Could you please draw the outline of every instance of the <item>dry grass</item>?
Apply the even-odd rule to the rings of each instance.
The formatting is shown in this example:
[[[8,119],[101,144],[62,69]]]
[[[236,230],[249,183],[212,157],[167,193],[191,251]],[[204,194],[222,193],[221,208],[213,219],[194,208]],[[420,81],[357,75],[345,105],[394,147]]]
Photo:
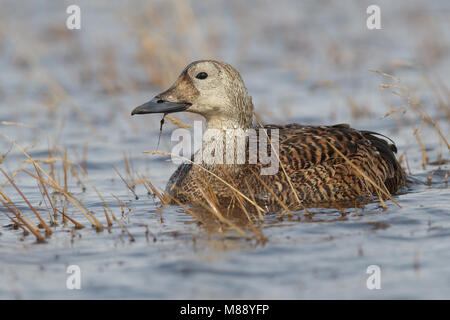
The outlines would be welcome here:
[[[84,216],[88,223],[92,225],[99,233],[104,229],[103,225],[93,212],[90,211],[80,198],[76,197],[69,189],[69,179],[73,178],[80,181],[80,174],[86,179],[83,185],[90,184],[92,189],[97,193],[104,206],[106,218],[109,228],[112,224],[106,212],[109,211],[109,213],[122,229],[126,231],[126,229],[115,216],[102,196],[92,184],[83,168],[80,166],[75,167],[69,159],[66,151],[62,152],[55,149],[49,151],[49,157],[43,161],[38,161],[34,159],[18,144],[0,130],[0,135],[10,142],[26,157],[25,164],[32,165],[34,173],[22,167],[15,171],[15,175],[22,172],[35,180],[42,197],[41,204],[44,204],[45,208],[38,208],[30,202],[10,174],[0,167],[0,171],[6,179],[0,190],[2,204],[14,215],[16,219],[8,216],[15,225],[29,232],[35,236],[37,241],[41,242],[50,237],[56,227],[60,224],[66,225],[66,220],[73,224],[74,228],[79,229],[85,226],[69,213],[69,204],[80,213]],[[28,216],[24,210],[20,210],[3,190],[6,186],[8,182],[24,201],[30,210],[34,215],[37,221],[36,223]],[[39,162],[50,166],[50,173],[41,166]],[[48,223],[42,214],[42,211],[47,211],[48,215]],[[60,162],[59,171],[58,173],[55,167],[55,162]],[[40,230],[40,229],[45,230],[45,237]],[[60,157],[55,157],[56,153],[60,153]],[[132,241],[135,239],[128,233]],[[72,174],[76,172],[76,176]]]
[[[446,137],[443,133],[437,121],[432,118],[428,111],[419,98],[415,95],[413,90],[405,84],[399,78],[387,73],[377,70],[369,70],[393,81],[393,84],[380,84],[380,89],[392,89],[392,93],[402,99],[406,103],[396,108],[393,108],[386,113],[385,117],[400,113],[407,120],[421,152],[422,170],[426,170],[430,161],[427,153],[427,149],[420,134],[420,129],[415,125],[416,119],[424,127],[432,127],[436,133],[441,143],[445,145],[448,151],[450,151],[450,145]],[[443,112],[444,117],[450,122],[450,98],[446,103],[434,84],[430,84],[438,100],[439,109]],[[445,92],[447,87],[441,82],[441,86]],[[426,76],[425,78],[429,84],[431,80]],[[439,158],[442,159],[442,150],[439,155]],[[411,171],[408,163],[407,165],[410,173]]]

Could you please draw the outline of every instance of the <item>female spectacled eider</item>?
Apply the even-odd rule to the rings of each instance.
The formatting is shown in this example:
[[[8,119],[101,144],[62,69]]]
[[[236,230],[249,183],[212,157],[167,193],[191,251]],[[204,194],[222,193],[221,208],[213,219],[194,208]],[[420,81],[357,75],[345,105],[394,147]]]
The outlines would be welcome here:
[[[202,200],[204,189],[211,188],[218,199],[231,199],[236,192],[222,181],[230,181],[231,185],[260,204],[275,205],[281,200],[291,208],[307,205],[313,206],[324,203],[346,202],[379,194],[381,189],[394,193],[405,184],[406,176],[394,154],[397,150],[394,144],[390,144],[374,132],[356,130],[345,124],[329,126],[307,126],[296,124],[287,125],[264,125],[263,129],[279,129],[279,144],[278,157],[281,167],[275,175],[259,175],[261,164],[230,164],[200,164],[210,172],[190,163],[181,164],[170,179],[166,189],[171,198],[184,203],[193,203]],[[202,115],[206,120],[206,129],[253,129],[253,104],[242,79],[239,73],[227,63],[210,60],[201,60],[189,64],[171,87],[148,102],[134,109],[131,114],[166,113],[186,111]]]

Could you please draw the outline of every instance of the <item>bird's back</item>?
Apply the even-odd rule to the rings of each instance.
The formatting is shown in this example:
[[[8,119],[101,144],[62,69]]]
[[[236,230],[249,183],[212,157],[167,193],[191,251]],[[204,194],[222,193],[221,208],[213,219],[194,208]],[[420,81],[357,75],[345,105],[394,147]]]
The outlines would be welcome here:
[[[271,193],[266,187],[256,184],[260,180],[253,176],[249,176],[249,184],[259,186],[255,192],[260,200],[271,202],[275,201],[272,191],[282,201],[289,204],[295,204],[298,197],[304,204],[325,203],[354,200],[358,198],[376,195],[381,192],[374,184],[390,193],[394,193],[405,184],[405,174],[395,156],[396,148],[394,144],[390,144],[376,133],[368,131],[359,131],[346,124],[342,124],[331,126],[304,126],[296,124],[284,125],[266,125],[265,129],[279,129],[279,149],[280,169],[275,176],[259,176],[272,189]],[[294,195],[293,189],[297,192],[297,197]]]

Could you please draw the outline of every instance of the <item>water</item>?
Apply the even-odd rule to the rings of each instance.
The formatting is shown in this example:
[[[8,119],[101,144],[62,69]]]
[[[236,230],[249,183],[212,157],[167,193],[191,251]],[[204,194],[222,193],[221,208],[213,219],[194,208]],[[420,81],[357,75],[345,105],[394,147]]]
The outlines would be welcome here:
[[[13,139],[35,159],[46,158],[53,145],[68,152],[69,160],[86,168],[90,182],[84,178],[86,192],[73,176],[69,176],[68,187],[106,226],[102,203],[92,186],[96,187],[121,222],[136,239],[133,243],[116,223],[109,231],[97,232],[73,206],[67,208],[69,215],[87,227],[79,230],[59,225],[46,243],[38,244],[32,235],[24,237],[22,231],[12,229],[6,208],[0,207],[0,297],[5,299],[32,298],[44,299],[141,298],[267,298],[271,299],[336,298],[450,298],[450,193],[446,179],[450,164],[422,166],[422,154],[413,132],[416,126],[431,162],[450,158],[448,150],[433,127],[420,122],[412,110],[382,119],[386,112],[405,103],[388,89],[380,90],[378,84],[393,82],[367,70],[376,69],[396,75],[419,97],[448,140],[450,128],[445,112],[450,98],[442,86],[450,87],[449,35],[450,7],[448,1],[380,1],[383,30],[367,30],[365,21],[368,2],[340,1],[283,2],[255,1],[162,2],[79,2],[82,12],[82,30],[69,31],[65,28],[66,8],[70,3],[47,1],[2,1],[0,17],[0,121],[19,122],[27,126],[0,124],[0,130]],[[276,215],[267,215],[262,232],[268,240],[265,244],[245,239],[231,231],[222,233],[195,223],[195,219],[175,205],[158,210],[159,202],[148,194],[143,185],[136,185],[137,200],[114,171],[114,166],[127,179],[124,157],[126,153],[133,170],[148,177],[158,189],[162,189],[176,166],[166,161],[167,157],[143,154],[145,150],[157,149],[160,116],[130,117],[130,111],[169,86],[187,62],[210,57],[227,61],[240,71],[253,98],[257,111],[265,122],[318,124],[351,123],[353,127],[377,131],[395,139],[400,154],[407,152],[411,183],[395,197],[401,208],[389,201],[385,212],[377,200],[360,210],[347,209],[344,217],[338,210],[326,209],[310,218],[302,212],[280,221]],[[13,179],[43,217],[48,218],[36,181],[20,170]],[[34,170],[19,149],[12,148],[0,166],[10,174],[21,168]],[[66,267],[79,264],[82,274],[82,290],[68,290]],[[381,267],[381,290],[368,290],[366,270],[371,264]],[[33,214],[20,196],[9,184],[1,188],[28,217]],[[177,127],[166,120],[159,150],[170,151],[170,132]],[[0,137],[1,155],[9,150],[12,144]],[[176,115],[187,124],[197,118],[187,115]],[[127,205],[123,212],[114,195]],[[61,161],[55,163],[61,182]]]

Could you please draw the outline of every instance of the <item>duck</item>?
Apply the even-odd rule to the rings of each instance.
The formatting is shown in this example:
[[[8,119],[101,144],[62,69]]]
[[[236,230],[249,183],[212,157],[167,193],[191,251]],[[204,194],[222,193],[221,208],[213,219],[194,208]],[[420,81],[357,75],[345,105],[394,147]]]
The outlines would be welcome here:
[[[256,152],[255,149],[245,148],[245,163],[235,164],[193,162],[199,151],[190,160],[180,164],[167,183],[164,194],[171,203],[195,203],[203,201],[206,188],[222,203],[227,203],[239,193],[246,199],[268,207],[282,203],[285,208],[294,208],[334,203],[343,203],[372,198],[382,195],[389,197],[406,185],[406,174],[396,157],[397,149],[394,142],[389,138],[376,132],[351,128],[349,124],[324,125],[316,126],[296,124],[279,125],[255,123],[254,105],[240,73],[228,63],[214,60],[199,60],[191,63],[183,70],[172,86],[149,101],[135,108],[130,114],[135,115],[160,113],[165,115],[169,113],[188,112],[200,115],[205,119],[206,130],[212,130],[219,133],[230,130],[257,130],[259,139],[263,134],[271,142],[259,148],[272,149],[271,137],[277,139],[277,150],[267,150],[275,152],[279,170],[271,174],[262,174],[260,170],[266,166],[262,162],[252,163],[248,160],[250,152]],[[214,143],[204,139],[203,143]],[[245,146],[250,145],[248,138]]]

